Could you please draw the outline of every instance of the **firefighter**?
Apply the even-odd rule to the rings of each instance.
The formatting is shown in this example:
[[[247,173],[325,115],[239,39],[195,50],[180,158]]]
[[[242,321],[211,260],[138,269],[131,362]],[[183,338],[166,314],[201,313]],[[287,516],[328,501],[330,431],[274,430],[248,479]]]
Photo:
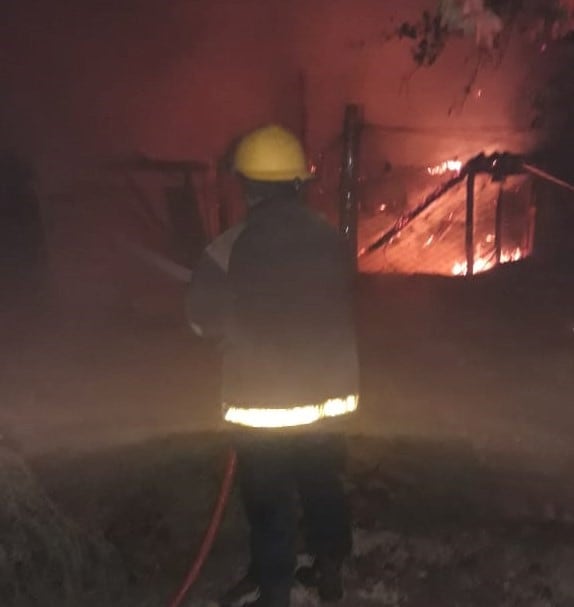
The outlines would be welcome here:
[[[251,561],[246,575],[221,599],[221,606],[288,607],[290,590],[296,578],[308,586],[315,586],[323,601],[335,601],[343,597],[341,567],[351,548],[350,520],[340,476],[345,455],[341,429],[358,404],[358,367],[352,301],[354,261],[338,233],[304,205],[305,185],[310,178],[301,144],[291,132],[273,124],[256,130],[239,141],[234,156],[234,169],[242,180],[248,209],[245,222],[227,231],[207,248],[193,274],[187,301],[191,325],[199,335],[220,340],[223,353],[222,378],[222,414],[233,433],[237,454],[240,491],[249,526]],[[302,506],[305,537],[311,560],[296,570],[297,495]]]

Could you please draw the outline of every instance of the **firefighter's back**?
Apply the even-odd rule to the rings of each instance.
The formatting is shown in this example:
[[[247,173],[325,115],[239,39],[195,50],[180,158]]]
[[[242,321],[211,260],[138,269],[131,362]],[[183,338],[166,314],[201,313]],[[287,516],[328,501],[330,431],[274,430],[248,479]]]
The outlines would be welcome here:
[[[229,278],[234,305],[224,366],[224,397],[227,402],[233,401],[257,407],[291,407],[298,404],[319,403],[331,398],[355,394],[357,386],[357,361],[354,331],[352,297],[352,264],[345,245],[335,230],[306,207],[291,199],[267,200],[251,210],[245,229],[235,244],[229,265]]]

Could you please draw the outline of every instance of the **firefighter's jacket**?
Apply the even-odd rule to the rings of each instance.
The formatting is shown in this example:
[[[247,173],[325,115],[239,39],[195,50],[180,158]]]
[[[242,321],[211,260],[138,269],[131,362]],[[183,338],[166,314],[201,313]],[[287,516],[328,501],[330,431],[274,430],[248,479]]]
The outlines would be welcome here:
[[[223,350],[222,406],[224,418],[229,422],[246,426],[271,428],[307,425],[324,418],[337,417],[355,410],[358,402],[358,365],[353,310],[353,265],[346,245],[335,230],[295,199],[266,200],[251,209],[244,224],[236,226],[218,238],[207,248],[194,272],[188,295],[188,312],[191,325],[200,335],[220,339]]]

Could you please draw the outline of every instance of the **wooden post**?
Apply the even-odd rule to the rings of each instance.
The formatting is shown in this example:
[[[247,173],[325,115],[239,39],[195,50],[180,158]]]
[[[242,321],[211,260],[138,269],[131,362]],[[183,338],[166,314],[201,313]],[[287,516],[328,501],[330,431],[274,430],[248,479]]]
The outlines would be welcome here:
[[[536,194],[535,183],[531,181],[528,185],[528,199],[526,235],[526,242],[524,247],[524,256],[528,256],[532,255],[534,251],[535,241],[536,211]]]
[[[502,185],[500,187],[496,205],[495,224],[495,248],[496,264],[501,264],[503,242],[502,241],[503,210],[504,204],[504,193]]]
[[[475,172],[469,172],[467,179],[466,219],[466,236],[465,240],[467,269],[467,276],[474,276],[474,196],[475,176]]]
[[[304,70],[300,70],[299,73],[298,80],[300,101],[299,118],[299,125],[301,140],[305,149],[308,150],[308,101],[307,97],[308,93],[306,74]]]
[[[536,206],[532,201],[528,210],[528,242],[527,246],[525,250],[525,255],[529,256],[533,254],[534,250],[535,243],[536,213]]]
[[[358,248],[358,203],[356,189],[356,185],[358,177],[358,162],[360,131],[360,115],[359,106],[352,104],[346,106],[344,118],[343,143],[343,149],[340,186],[340,231],[342,235],[348,242],[353,255],[356,259]]]
[[[215,183],[218,226],[218,233],[220,234],[226,231],[230,226],[229,202],[227,198],[227,193],[225,187],[225,177],[228,172],[224,162],[220,161],[216,163],[215,174]]]
[[[207,236],[200,212],[196,195],[191,182],[186,179],[182,187],[172,186],[165,189],[167,205],[171,226],[173,250],[179,262],[189,267],[193,265],[199,258],[203,249],[207,243]]]

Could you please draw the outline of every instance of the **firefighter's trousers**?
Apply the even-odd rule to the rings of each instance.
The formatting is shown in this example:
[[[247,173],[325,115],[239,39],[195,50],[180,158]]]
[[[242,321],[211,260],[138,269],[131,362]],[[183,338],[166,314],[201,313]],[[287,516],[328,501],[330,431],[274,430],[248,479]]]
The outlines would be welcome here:
[[[250,574],[262,588],[291,585],[295,568],[300,507],[303,515],[302,524],[307,552],[319,558],[333,559],[341,562],[351,552],[351,530],[349,513],[342,485],[341,474],[345,459],[345,442],[341,436],[326,434],[284,434],[274,431],[252,431],[236,436],[240,490],[245,511],[250,527],[250,543],[251,557]]]

